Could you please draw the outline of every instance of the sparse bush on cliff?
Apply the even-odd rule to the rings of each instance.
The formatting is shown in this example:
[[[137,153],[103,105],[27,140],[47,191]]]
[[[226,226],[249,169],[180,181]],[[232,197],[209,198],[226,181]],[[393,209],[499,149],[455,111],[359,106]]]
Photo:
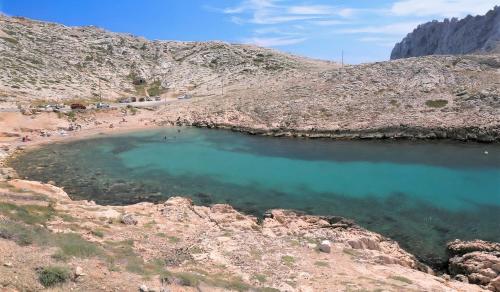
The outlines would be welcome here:
[[[70,272],[67,267],[50,266],[48,267],[42,268],[40,272],[39,273],[39,280],[42,285],[46,287],[49,287],[66,282],[70,277]]]
[[[55,210],[51,206],[29,205],[16,205],[8,203],[0,203],[0,214],[4,215],[13,220],[17,221],[21,221],[27,224],[33,225],[36,224],[45,224],[51,218],[55,215]]]
[[[449,101],[440,99],[438,100],[429,100],[424,103],[429,107],[436,108],[440,108],[444,107],[449,103],[447,102]]]

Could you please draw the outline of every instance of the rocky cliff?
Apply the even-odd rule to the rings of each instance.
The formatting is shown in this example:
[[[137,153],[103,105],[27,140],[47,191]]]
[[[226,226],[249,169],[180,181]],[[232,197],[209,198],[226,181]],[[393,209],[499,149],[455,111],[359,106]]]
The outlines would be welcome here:
[[[396,59],[421,56],[429,55],[462,54],[494,52],[500,52],[500,6],[498,6],[483,16],[469,16],[460,20],[454,18],[450,20],[446,19],[442,22],[434,21],[420,25],[413,32],[409,34],[399,43],[394,48],[391,54],[391,59]]]

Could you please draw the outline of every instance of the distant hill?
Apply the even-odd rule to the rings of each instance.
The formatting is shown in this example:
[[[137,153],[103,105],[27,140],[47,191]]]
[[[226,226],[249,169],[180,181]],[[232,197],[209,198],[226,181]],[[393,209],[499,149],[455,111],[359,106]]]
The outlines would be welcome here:
[[[460,20],[454,18],[450,20],[446,18],[443,22],[434,21],[423,24],[419,26],[394,47],[391,54],[391,59],[397,59],[430,55],[448,55],[478,53],[500,52],[500,5],[494,8],[483,16],[468,16]]]

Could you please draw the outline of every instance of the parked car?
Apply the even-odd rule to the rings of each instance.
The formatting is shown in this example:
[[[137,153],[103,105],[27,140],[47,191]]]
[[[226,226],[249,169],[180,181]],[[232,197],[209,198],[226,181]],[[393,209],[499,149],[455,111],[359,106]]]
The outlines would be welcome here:
[[[96,104],[96,108],[100,109],[109,108],[110,106],[111,105],[104,103],[100,102]]]
[[[133,100],[130,98],[124,98],[122,99],[121,99],[117,102],[122,103],[129,103]]]
[[[154,99],[156,101],[160,101],[161,99],[161,97],[159,96],[155,96]]]
[[[139,100],[139,102],[144,102],[145,100],[145,98],[144,97],[140,97]]]
[[[87,107],[83,105],[78,103],[74,103],[70,105],[70,108],[73,110],[85,110],[86,108]]]
[[[189,94],[183,94],[185,95],[178,96],[177,99],[190,99],[192,96]]]
[[[60,112],[60,110],[64,108],[64,105],[54,105],[50,108],[52,108],[52,111],[58,113],[56,112]]]

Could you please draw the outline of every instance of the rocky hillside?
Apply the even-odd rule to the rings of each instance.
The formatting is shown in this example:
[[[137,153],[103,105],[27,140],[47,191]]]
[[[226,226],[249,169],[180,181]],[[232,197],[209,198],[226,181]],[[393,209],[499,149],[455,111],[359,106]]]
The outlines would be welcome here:
[[[23,100],[84,98],[90,100],[97,97],[101,91],[104,98],[112,100],[124,96],[169,94],[174,95],[184,91],[193,94],[194,98],[175,102],[159,111],[157,122],[165,123],[228,128],[262,134],[346,138],[450,138],[463,140],[500,141],[500,54],[455,56],[431,56],[343,67],[333,63],[307,59],[253,46],[228,44],[219,42],[198,43],[151,41],[127,35],[111,33],[94,27],[71,28],[60,25],[17,18],[1,17],[0,54],[0,98],[18,102]],[[487,15],[498,14],[499,8]]]
[[[262,76],[268,76],[290,71],[319,66],[335,66],[327,62],[319,62],[249,45],[232,45],[221,42],[192,42],[152,41],[130,35],[113,33],[94,27],[68,27],[57,24],[30,20],[23,18],[13,18],[0,15],[0,95],[4,99],[54,99],[95,98],[102,92],[103,98],[114,99],[124,96],[132,96],[156,95],[170,91],[176,93],[189,90],[199,94],[211,94],[220,92],[222,81],[227,85]]]
[[[468,16],[461,20],[454,18],[450,20],[446,19],[442,22],[434,21],[427,23],[421,25],[408,35],[399,43],[394,48],[391,55],[391,59],[395,59],[431,55],[483,53],[488,52],[500,52],[500,5],[496,7],[483,16]]]
[[[242,90],[234,90],[217,99],[201,98],[163,109],[163,117],[171,119],[179,124],[229,128],[256,133],[279,136],[284,135],[295,136],[347,138],[449,138],[463,140],[495,141],[500,139],[500,55],[495,55],[481,56],[432,56],[346,67],[303,76],[289,76],[285,83],[267,79]]]

